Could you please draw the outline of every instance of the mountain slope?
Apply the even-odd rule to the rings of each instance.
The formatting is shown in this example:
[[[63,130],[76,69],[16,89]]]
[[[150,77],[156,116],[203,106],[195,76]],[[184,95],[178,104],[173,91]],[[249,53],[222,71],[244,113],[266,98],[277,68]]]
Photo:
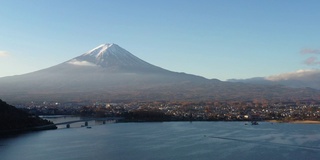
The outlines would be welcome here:
[[[103,44],[75,58],[55,66],[38,71],[22,75],[0,78],[0,96],[6,97],[10,100],[16,97],[32,97],[56,94],[68,94],[72,97],[78,97],[71,95],[85,94],[113,92],[120,93],[132,92],[146,90],[157,90],[157,88],[166,87],[170,88],[175,85],[179,86],[186,83],[201,84],[209,83],[209,81],[203,77],[182,73],[172,72],[150,64],[138,58],[122,48],[115,44]]]
[[[303,98],[319,98],[319,92],[311,89],[293,89],[281,86],[263,85],[255,85],[239,83],[223,82],[215,79],[211,80],[198,76],[189,74],[174,72],[166,70],[148,63],[138,58],[116,44],[103,44],[79,56],[58,65],[31,73],[15,76],[0,78],[0,97],[11,103],[38,101],[105,101],[140,100],[144,101],[163,100],[185,100],[189,101],[210,100],[248,100],[257,98],[274,99]]]

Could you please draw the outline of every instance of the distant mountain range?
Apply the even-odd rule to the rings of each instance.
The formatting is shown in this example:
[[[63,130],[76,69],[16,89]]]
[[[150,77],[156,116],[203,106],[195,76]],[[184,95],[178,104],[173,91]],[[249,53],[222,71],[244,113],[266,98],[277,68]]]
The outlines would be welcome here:
[[[231,79],[227,81],[232,82],[241,82],[251,84],[257,84],[278,85],[282,85],[294,88],[305,88],[307,87],[316,89],[320,90],[320,70],[299,70],[295,72],[281,74],[267,77],[258,77],[246,79]]]
[[[103,44],[77,57],[55,66],[34,72],[21,75],[0,78],[0,97],[6,101],[15,103],[35,101],[128,101],[137,100],[142,101],[165,100],[173,101],[180,100],[192,101],[209,100],[239,100],[266,99],[316,98],[319,98],[320,91],[309,88],[289,88],[285,86],[266,83],[258,84],[225,82],[214,79],[209,80],[203,77],[190,74],[174,72],[150,64],[140,59],[116,44]]]

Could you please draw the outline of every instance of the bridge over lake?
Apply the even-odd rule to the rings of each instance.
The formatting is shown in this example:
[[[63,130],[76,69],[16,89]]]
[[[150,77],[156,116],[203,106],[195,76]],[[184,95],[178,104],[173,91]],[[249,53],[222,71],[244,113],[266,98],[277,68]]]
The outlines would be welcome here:
[[[66,128],[70,128],[70,124],[82,122],[84,122],[84,126],[88,126],[88,122],[91,121],[102,121],[103,125],[104,124],[108,121],[117,122],[117,121],[125,118],[121,117],[107,117],[105,118],[86,118],[78,120],[74,120],[70,121],[61,122],[53,124],[41,126],[36,127],[33,129],[39,130],[49,128],[53,128],[51,127],[62,125],[66,125]]]

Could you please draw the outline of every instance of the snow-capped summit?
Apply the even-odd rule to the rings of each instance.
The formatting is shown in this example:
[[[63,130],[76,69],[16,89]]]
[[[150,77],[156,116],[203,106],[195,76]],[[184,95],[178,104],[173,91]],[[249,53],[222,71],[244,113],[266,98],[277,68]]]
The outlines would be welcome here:
[[[102,44],[91,50],[84,54],[82,55],[88,55],[98,57],[102,55],[107,49],[114,45],[115,44],[110,44],[106,43],[108,44]]]
[[[110,43],[112,44],[106,43],[108,44],[103,44],[98,46],[91,50],[67,62],[68,63],[73,65],[82,66],[96,66],[104,68],[114,71],[119,70],[126,71],[131,70],[129,71],[136,70],[142,70],[146,71],[147,70],[152,71],[159,70],[160,68],[156,66],[150,64],[140,59],[121,47],[116,44]]]

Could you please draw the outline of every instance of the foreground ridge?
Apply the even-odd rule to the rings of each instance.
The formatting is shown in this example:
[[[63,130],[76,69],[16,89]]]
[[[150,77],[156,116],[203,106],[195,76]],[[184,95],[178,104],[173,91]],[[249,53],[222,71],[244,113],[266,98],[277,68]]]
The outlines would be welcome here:
[[[39,126],[50,125],[52,126],[40,128],[42,129],[41,130],[51,129],[55,129],[57,128],[52,122],[45,120],[42,119],[37,116],[31,115],[24,111],[18,109],[13,106],[9,105],[5,102],[1,100],[0,101],[0,136],[3,135],[9,135],[14,133],[18,133],[28,131],[38,130],[37,127]]]

